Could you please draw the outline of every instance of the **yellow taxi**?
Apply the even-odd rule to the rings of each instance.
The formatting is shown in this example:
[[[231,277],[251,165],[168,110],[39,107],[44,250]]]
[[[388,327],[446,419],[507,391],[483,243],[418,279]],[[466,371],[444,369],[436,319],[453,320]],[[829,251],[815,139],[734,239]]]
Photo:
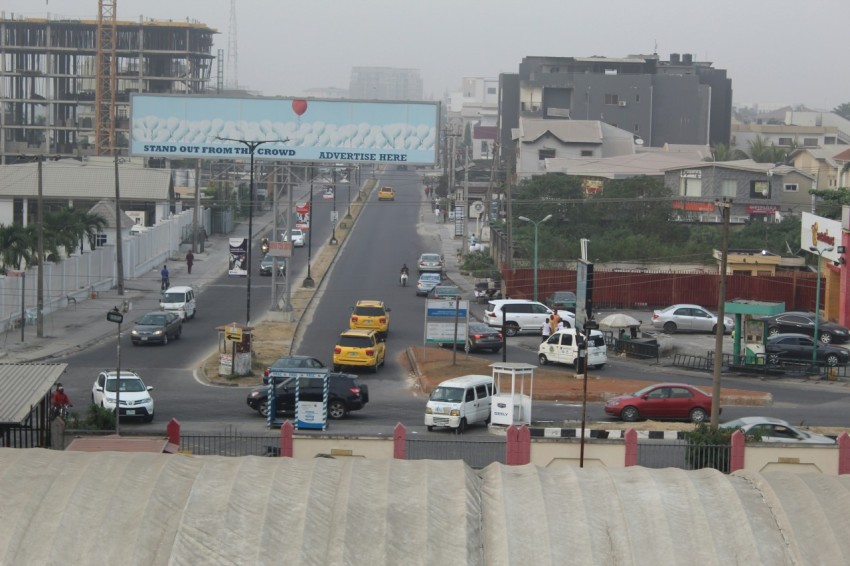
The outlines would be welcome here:
[[[384,186],[380,188],[378,195],[378,200],[381,201],[387,200],[390,201],[394,201],[394,189],[388,186]]]
[[[368,367],[376,374],[379,367],[385,363],[386,345],[379,337],[377,331],[365,329],[350,329],[341,333],[334,348],[333,359],[333,371],[338,372],[344,367]]]
[[[389,315],[390,309],[386,307],[382,301],[372,300],[359,300],[352,309],[352,313],[350,317],[350,328],[354,329],[359,328],[371,329],[376,331],[380,338],[385,338],[388,333],[390,320]]]

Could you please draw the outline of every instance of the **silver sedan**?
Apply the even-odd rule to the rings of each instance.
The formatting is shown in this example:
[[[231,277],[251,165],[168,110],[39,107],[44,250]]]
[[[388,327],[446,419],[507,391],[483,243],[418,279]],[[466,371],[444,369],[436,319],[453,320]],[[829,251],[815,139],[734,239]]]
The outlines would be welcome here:
[[[677,332],[715,332],[717,321],[717,316],[698,305],[682,304],[676,304],[661,310],[653,311],[652,322],[653,327],[660,329],[669,334]],[[724,317],[725,334],[731,332],[734,328],[734,321],[728,317]]]

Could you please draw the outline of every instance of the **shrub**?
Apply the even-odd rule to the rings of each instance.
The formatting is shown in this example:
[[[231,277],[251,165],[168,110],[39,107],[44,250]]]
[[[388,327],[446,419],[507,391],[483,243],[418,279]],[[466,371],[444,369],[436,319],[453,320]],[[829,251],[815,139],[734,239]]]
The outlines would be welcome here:
[[[687,442],[686,461],[690,469],[714,468],[724,473],[729,473],[730,459],[731,435],[736,431],[732,429],[714,428],[705,423],[698,423],[693,430],[685,433],[685,438]]]

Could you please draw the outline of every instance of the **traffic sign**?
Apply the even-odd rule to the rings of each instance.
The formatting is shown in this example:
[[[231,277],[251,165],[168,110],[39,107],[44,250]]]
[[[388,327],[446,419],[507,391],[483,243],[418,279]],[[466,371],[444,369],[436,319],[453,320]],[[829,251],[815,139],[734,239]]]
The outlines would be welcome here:
[[[225,327],[225,339],[232,342],[243,342],[243,334],[242,329],[237,326],[236,327],[236,323],[232,323],[232,325]]]
[[[111,310],[107,312],[106,317],[108,321],[120,324],[123,322],[123,314],[116,310]]]

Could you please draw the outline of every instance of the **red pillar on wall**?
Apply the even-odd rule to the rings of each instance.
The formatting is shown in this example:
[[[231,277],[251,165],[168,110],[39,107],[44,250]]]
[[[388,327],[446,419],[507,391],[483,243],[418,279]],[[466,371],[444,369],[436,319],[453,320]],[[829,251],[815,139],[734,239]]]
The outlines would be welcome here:
[[[840,272],[839,279],[839,304],[838,323],[842,325],[847,326],[850,321],[850,273],[848,273],[849,266],[845,263],[838,267]],[[850,249],[850,231],[842,229],[841,240],[841,245],[845,246],[845,249]],[[839,258],[846,260],[846,252],[843,254],[839,254]]]
[[[280,437],[279,456],[282,457],[292,458],[294,449],[294,441],[293,437],[294,433],[294,426],[288,419],[281,425],[280,432]]]
[[[527,426],[517,427],[513,425],[508,427],[506,435],[506,465],[524,465],[530,463],[530,431]]]
[[[395,459],[406,460],[406,428],[401,423],[397,423],[394,429],[393,438],[393,458]]]
[[[167,425],[167,437],[169,442],[179,447],[180,443],[180,424],[178,420],[172,418]]]
[[[631,428],[626,431],[624,439],[625,441],[625,461],[624,465],[628,467],[637,465],[637,457],[638,441],[637,443],[638,436],[636,430]]]
[[[845,475],[850,474],[850,436],[846,431],[838,437],[837,442],[839,451],[838,472],[839,475]]]
[[[736,430],[731,436],[730,459],[730,473],[743,469],[745,461],[745,436],[740,430]]]

